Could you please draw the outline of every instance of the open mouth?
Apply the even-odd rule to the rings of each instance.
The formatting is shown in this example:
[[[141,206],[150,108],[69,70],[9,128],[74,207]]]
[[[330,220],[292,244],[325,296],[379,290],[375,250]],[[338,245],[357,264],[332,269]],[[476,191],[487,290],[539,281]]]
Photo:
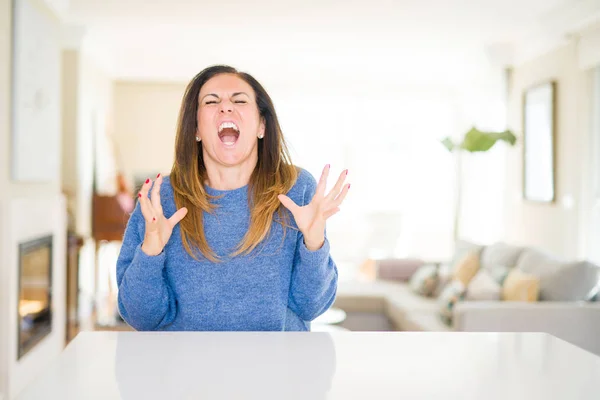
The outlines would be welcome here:
[[[234,145],[237,141],[239,137],[239,127],[235,123],[231,122],[224,122],[220,124],[218,130],[218,134],[221,142],[228,146]]]

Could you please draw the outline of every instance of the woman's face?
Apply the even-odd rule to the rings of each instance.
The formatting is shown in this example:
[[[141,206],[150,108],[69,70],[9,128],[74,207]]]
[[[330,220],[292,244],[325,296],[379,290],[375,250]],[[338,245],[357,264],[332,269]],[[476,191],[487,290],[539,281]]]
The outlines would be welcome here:
[[[250,85],[240,78],[232,74],[220,74],[210,79],[202,86],[199,96],[199,104],[197,112],[198,130],[197,134],[202,141],[204,156],[221,165],[228,166],[238,165],[252,157],[257,157],[257,146],[258,136],[264,135],[265,129],[264,121],[259,114],[254,92]]]

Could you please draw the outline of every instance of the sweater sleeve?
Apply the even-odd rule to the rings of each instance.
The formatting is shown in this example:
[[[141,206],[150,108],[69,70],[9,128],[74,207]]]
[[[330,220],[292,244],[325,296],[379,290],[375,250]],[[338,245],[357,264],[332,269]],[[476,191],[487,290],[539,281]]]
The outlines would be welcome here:
[[[336,296],[338,275],[337,268],[329,252],[330,247],[327,238],[321,249],[314,251],[306,249],[301,232],[298,239],[296,254],[292,271],[289,305],[291,310],[295,312],[303,321],[311,321],[326,311],[332,304]]]
[[[289,308],[305,321],[311,321],[326,311],[333,303],[337,292],[338,270],[330,254],[330,245],[326,235],[324,245],[319,249],[313,252],[306,247],[303,234],[299,231],[297,240],[289,294]],[[313,177],[309,175],[309,181],[304,194],[303,205],[308,204],[311,200],[316,190],[316,182]]]
[[[128,222],[119,256],[117,262],[118,305],[121,316],[128,324],[137,330],[160,330],[175,320],[177,310],[174,293],[167,280],[165,268],[166,255],[164,251],[156,256],[149,256],[144,253],[141,248],[144,232],[144,220],[138,203]]]

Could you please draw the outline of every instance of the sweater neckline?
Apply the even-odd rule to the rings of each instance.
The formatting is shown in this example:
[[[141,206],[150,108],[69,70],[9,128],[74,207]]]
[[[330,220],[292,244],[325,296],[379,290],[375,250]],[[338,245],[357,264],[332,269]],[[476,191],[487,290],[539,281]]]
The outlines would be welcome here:
[[[249,185],[247,184],[239,188],[223,190],[213,188],[205,184],[204,186],[206,191],[209,195],[216,196],[235,194],[238,194],[247,192],[248,188]]]

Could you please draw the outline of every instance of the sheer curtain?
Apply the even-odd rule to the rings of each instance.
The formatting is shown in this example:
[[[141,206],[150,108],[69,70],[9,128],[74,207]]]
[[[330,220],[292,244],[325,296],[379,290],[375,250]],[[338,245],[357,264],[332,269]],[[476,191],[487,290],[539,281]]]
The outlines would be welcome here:
[[[352,187],[340,213],[329,220],[327,228],[333,254],[337,262],[349,269],[366,257],[407,256],[419,256],[437,259],[447,257],[452,250],[452,229],[454,192],[454,169],[452,157],[438,141],[443,137],[455,134],[457,107],[451,96],[444,93],[408,92],[373,94],[341,94],[309,93],[296,95],[288,92],[278,92],[274,96],[281,125],[291,149],[294,163],[308,170],[318,180],[324,165],[330,163],[333,169],[327,186],[331,188],[342,169],[349,168],[348,180]]]

